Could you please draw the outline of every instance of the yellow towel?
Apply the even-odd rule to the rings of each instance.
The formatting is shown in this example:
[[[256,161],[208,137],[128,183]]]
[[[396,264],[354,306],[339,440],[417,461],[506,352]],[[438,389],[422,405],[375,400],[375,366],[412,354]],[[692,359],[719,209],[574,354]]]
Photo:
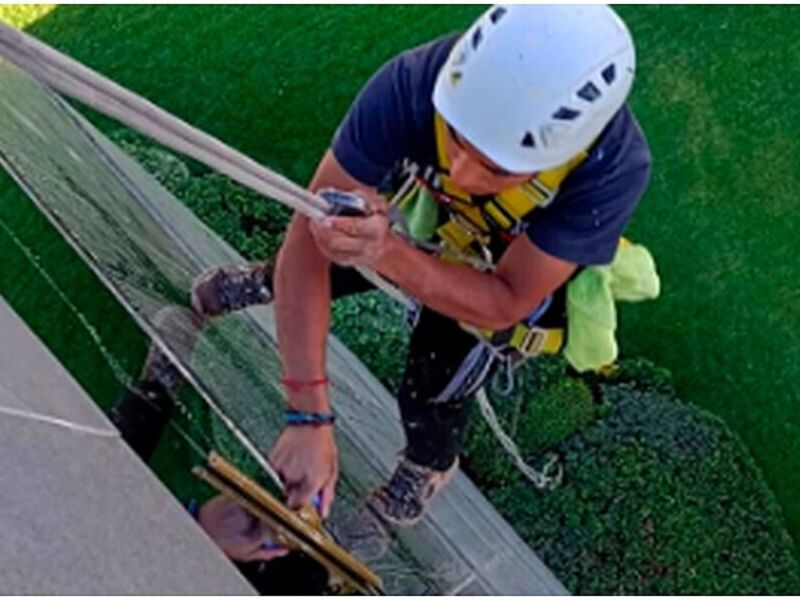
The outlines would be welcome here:
[[[574,368],[580,372],[599,369],[614,362],[619,354],[615,334],[617,326],[616,300],[637,301],[656,298],[660,292],[660,282],[652,256],[644,246],[630,243],[623,239],[611,264],[606,266],[594,266],[585,268],[567,287],[567,342],[564,349],[564,355]]]

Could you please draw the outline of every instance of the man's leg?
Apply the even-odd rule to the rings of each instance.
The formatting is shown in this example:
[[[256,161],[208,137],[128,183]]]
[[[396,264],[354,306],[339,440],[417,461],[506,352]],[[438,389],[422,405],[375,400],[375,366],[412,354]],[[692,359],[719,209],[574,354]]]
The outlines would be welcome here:
[[[411,335],[405,372],[398,391],[397,396],[407,440],[406,456],[418,464],[440,470],[446,470],[452,465],[459,453],[463,431],[466,424],[468,409],[468,397],[464,395],[462,390],[453,389],[451,394],[446,392],[453,382],[456,375],[462,376],[466,373],[461,367],[477,344],[476,339],[460,327],[457,322],[429,309],[423,309],[418,323]]]
[[[204,317],[214,317],[233,312],[258,304],[267,304],[273,300],[273,285],[274,263],[271,259],[267,261],[250,265],[228,265],[207,270],[196,278],[192,285],[191,302],[193,310]],[[354,269],[332,265],[331,270],[331,295],[333,299],[374,289],[375,288]]]
[[[423,309],[418,323],[412,334],[405,373],[398,391],[398,400],[407,441],[404,457],[389,482],[370,497],[370,505],[386,520],[398,525],[410,525],[417,522],[435,496],[449,481],[457,470],[459,453],[469,410],[468,399],[487,377],[492,366],[491,355],[467,332],[454,321],[428,309]]]
[[[154,325],[164,338],[171,342],[173,350],[184,356],[190,356],[206,319],[257,304],[268,303],[272,298],[272,283],[273,263],[268,261],[249,266],[227,266],[208,270],[196,279],[192,289],[192,310],[174,306],[165,307],[157,314]],[[174,407],[174,398],[184,380],[177,369],[155,344],[152,344],[136,387],[126,391],[109,413],[111,420],[120,431],[123,438],[145,462],[150,459],[171,417]],[[355,270],[333,266],[331,274],[331,294],[335,298],[372,289],[372,285]]]
[[[148,462],[152,456],[172,415],[174,408],[174,400],[170,393],[157,381],[141,380],[135,388],[129,390],[125,390],[122,396],[108,413],[109,418],[119,431],[123,439],[143,461]]]
[[[145,462],[149,461],[173,413],[176,396],[183,382],[183,378],[177,368],[155,343],[151,343],[147,357],[136,385],[125,391],[120,399],[109,412],[109,417],[128,444]],[[166,306],[156,314],[153,325],[178,356],[190,356],[203,324],[202,319],[188,309],[177,306]]]

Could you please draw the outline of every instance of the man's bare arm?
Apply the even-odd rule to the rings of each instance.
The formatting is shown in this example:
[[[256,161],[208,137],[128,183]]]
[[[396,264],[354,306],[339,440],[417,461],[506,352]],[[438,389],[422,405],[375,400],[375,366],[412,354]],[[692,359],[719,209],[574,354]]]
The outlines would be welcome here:
[[[577,265],[550,255],[538,248],[524,235],[518,237],[504,254],[493,273],[482,273],[471,267],[442,261],[419,250],[389,231],[386,218],[337,217],[328,219],[326,226],[312,225],[311,230],[320,253],[339,264],[372,268],[433,309],[449,317],[483,328],[494,330],[507,328],[526,316],[546,297],[568,280]],[[334,162],[328,165],[331,172],[340,171],[334,179],[350,184],[348,189],[360,190],[378,210],[386,205],[372,189],[363,189]]]
[[[325,377],[325,352],[330,316],[330,260],[321,253],[311,233],[311,220],[295,214],[279,254],[275,276],[275,301],[279,348],[285,378],[309,382]],[[332,426],[296,426],[285,427],[271,451],[268,458],[284,482],[288,506],[296,509],[308,503],[314,494],[321,493],[321,511],[323,518],[327,516],[333,501],[338,474],[338,455]],[[358,191],[367,196],[375,192],[347,176],[330,151],[323,157],[310,186],[312,190],[328,187]],[[298,389],[287,388],[287,400],[291,408],[313,412],[330,412],[330,401],[327,386],[302,387]]]
[[[490,329],[502,329],[518,321],[568,278],[576,266],[543,253],[523,235],[511,244],[494,273],[481,273],[469,267],[445,263],[418,250],[390,232],[382,201],[374,190],[349,176],[329,150],[321,162],[310,186],[312,190],[330,187],[363,194],[377,210],[369,217],[333,217],[320,224],[299,216],[293,219],[278,258],[275,293],[279,343],[285,377],[301,381],[320,379],[325,375],[325,348],[330,316],[330,264],[361,265],[375,269],[432,308],[452,318]],[[338,474],[338,459],[332,428],[288,427],[283,431],[269,457],[285,482],[289,506],[298,507],[306,503],[316,491],[322,490],[323,515],[329,511]],[[287,389],[289,403],[293,408],[325,413],[331,408],[327,387]]]
[[[500,330],[511,326],[529,314],[541,301],[564,283],[576,269],[575,265],[542,252],[524,235],[517,238],[507,250],[493,273],[482,273],[468,266],[449,263],[423,253],[395,236],[389,242],[389,247],[375,266],[379,272],[412,294],[429,307],[454,319],[491,330]]]
[[[325,346],[329,328],[330,310],[330,260],[320,252],[309,230],[309,219],[301,215],[295,215],[290,225],[286,238],[278,256],[275,278],[275,303],[279,346],[285,377],[302,381],[319,379],[325,377]],[[366,195],[375,194],[374,190],[351,178],[338,163],[332,152],[328,151],[321,161],[309,187],[313,191],[328,187],[349,191],[354,190]],[[329,404],[326,390],[320,387],[298,391],[287,390],[290,404],[295,408],[306,410],[328,410]]]

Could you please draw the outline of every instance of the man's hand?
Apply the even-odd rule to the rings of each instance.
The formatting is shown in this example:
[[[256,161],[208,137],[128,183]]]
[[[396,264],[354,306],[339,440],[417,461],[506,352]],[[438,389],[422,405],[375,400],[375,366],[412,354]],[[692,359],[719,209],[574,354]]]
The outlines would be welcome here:
[[[318,222],[310,222],[309,227],[312,235],[321,253],[331,261],[341,266],[358,266],[372,268],[386,252],[391,234],[389,226],[388,207],[385,201],[378,195],[366,198],[371,211],[370,216],[356,217],[327,217]]]
[[[286,502],[290,509],[297,510],[306,505],[317,492],[321,492],[321,507],[320,512],[323,519],[327,518],[334,498],[335,488],[338,477],[338,451],[335,444],[332,426],[289,426],[284,429],[277,441],[269,457],[270,462],[282,479],[286,490]]]
[[[268,560],[288,554],[287,550],[283,548],[264,549],[264,544],[274,541],[274,533],[261,521],[251,515],[236,503],[221,494],[207,502],[199,509],[198,518],[200,525],[229,558],[241,561]]]

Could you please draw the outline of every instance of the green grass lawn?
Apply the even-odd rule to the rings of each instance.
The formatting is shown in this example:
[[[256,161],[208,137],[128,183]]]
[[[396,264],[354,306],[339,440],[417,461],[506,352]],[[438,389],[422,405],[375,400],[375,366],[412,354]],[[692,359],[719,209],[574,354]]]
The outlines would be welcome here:
[[[638,43],[639,76],[631,101],[651,144],[655,160],[652,186],[627,233],[653,250],[663,277],[663,296],[658,302],[622,308],[622,345],[626,354],[644,356],[672,370],[680,396],[721,416],[746,442],[782,505],[795,542],[800,541],[800,355],[800,266],[794,255],[799,222],[800,122],[797,73],[800,66],[800,8],[792,6],[621,6]],[[472,6],[251,6],[63,6],[48,12],[17,8],[0,8],[0,18],[11,20],[51,44],[295,180],[306,182],[354,94],[378,65],[398,51],[467,25],[481,8]],[[18,194],[4,194],[0,214],[97,330],[110,352],[129,373],[135,373],[144,353],[144,341],[130,320],[30,204]],[[121,388],[96,344],[2,230],[0,291],[94,397],[108,404]]]

